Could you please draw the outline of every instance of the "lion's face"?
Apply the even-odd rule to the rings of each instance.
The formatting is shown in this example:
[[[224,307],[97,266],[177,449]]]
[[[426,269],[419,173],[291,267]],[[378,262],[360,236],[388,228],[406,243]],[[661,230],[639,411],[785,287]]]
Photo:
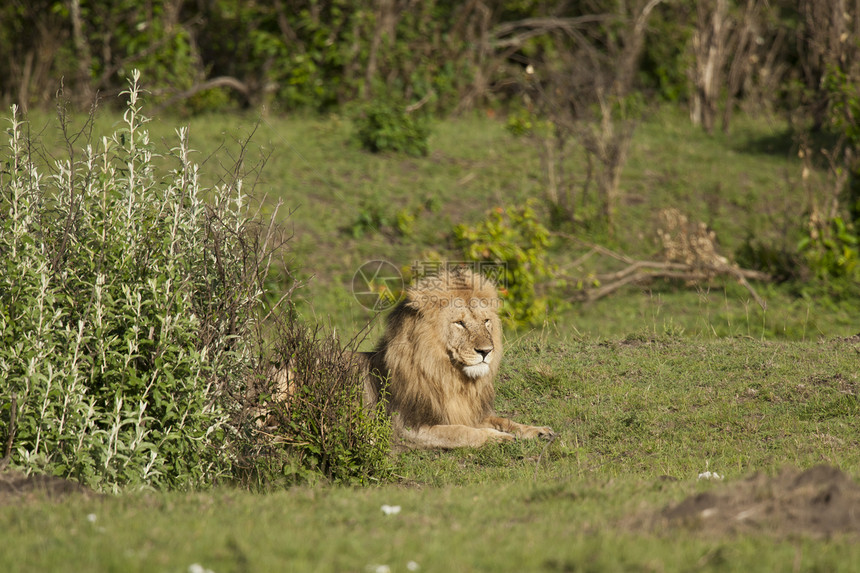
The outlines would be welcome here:
[[[499,363],[501,350],[499,341],[500,325],[496,313],[481,306],[481,301],[474,299],[468,302],[461,299],[455,299],[441,315],[443,333],[449,360],[469,378],[479,378],[491,373],[491,365]]]

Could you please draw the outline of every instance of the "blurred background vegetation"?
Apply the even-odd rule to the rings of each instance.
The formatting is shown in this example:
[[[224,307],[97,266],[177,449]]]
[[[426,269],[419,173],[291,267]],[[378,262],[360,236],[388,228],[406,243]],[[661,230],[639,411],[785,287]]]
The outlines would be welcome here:
[[[588,103],[611,103],[616,114],[633,117],[641,106],[661,100],[689,104],[691,119],[708,131],[729,128],[734,110],[778,110],[806,115],[818,130],[834,120],[830,111],[849,119],[858,65],[858,6],[849,0],[653,0],[609,1],[471,0],[464,2],[401,0],[322,1],[158,0],[147,1],[13,0],[0,7],[0,34],[4,56],[0,61],[0,95],[5,103],[16,102],[23,108],[52,104],[61,78],[64,92],[82,103],[121,92],[132,69],[140,69],[156,99],[191,113],[234,106],[268,106],[275,111],[332,110],[353,102],[389,97],[420,105],[436,113],[453,113],[476,107],[492,107],[523,103],[523,96],[536,91],[544,97],[531,99],[534,106],[549,106],[559,98],[573,105],[576,118],[589,113]]]
[[[250,110],[269,118],[289,116],[348,117],[363,150],[428,157],[432,122],[479,114],[502,121],[510,137],[502,146],[521,139],[539,161],[537,183],[525,196],[506,197],[482,212],[507,211],[490,227],[467,217],[447,222],[447,233],[421,236],[422,218],[440,219],[441,197],[419,185],[408,203],[381,192],[362,197],[338,232],[355,240],[381,233],[389,241],[413,244],[407,255],[383,250],[365,254],[412,259],[461,258],[506,263],[512,268],[509,325],[529,328],[546,322],[568,303],[592,302],[629,285],[652,285],[657,281],[703,285],[720,276],[738,280],[763,310],[766,303],[747,280],[787,284],[792,296],[848,302],[858,298],[860,199],[860,5],[856,0],[649,0],[613,1],[469,0],[465,2],[400,0],[325,1],[157,0],[146,1],[13,0],[0,7],[0,102],[34,110],[51,108],[59,93],[80,110],[99,100],[122,110],[121,92],[133,68],[142,71],[150,113],[190,118]],[[645,229],[636,204],[644,201],[648,218],[674,205],[673,199],[657,201],[658,189],[636,198],[637,173],[649,174],[640,148],[671,145],[666,140],[637,141],[636,132],[655,122],[680,122],[683,114],[695,128],[718,143],[749,128],[750,120],[778,128],[748,138],[749,150],[781,154],[792,162],[781,186],[789,189],[780,221],[750,221],[728,238],[713,206],[721,200],[744,202],[726,189],[698,190],[711,211],[703,214],[686,205]],[[511,209],[527,198],[536,214],[527,230]],[[636,234],[661,237],[646,250],[627,231],[635,218]],[[775,191],[757,187],[739,193],[762,197]],[[310,268],[307,273],[329,278],[325,270]],[[544,251],[563,254],[548,263]],[[674,157],[657,157],[665,167]],[[765,210],[777,210],[775,198]]]

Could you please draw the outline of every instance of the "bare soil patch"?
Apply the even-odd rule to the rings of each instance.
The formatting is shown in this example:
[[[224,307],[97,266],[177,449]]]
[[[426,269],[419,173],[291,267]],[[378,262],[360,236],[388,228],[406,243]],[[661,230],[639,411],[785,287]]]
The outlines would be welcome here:
[[[804,471],[785,469],[774,477],[756,474],[742,481],[722,485],[714,490],[696,494],[664,510],[657,519],[669,525],[714,534],[739,533],[758,531],[770,533],[780,537],[792,535],[806,535],[814,537],[828,537],[841,534],[860,535],[860,486],[841,470],[831,466],[819,465]]]
[[[93,490],[75,481],[47,475],[27,475],[23,473],[11,470],[0,473],[0,506],[28,501],[49,499],[50,500],[60,500],[72,495],[83,495],[89,497],[94,497],[99,495]]]

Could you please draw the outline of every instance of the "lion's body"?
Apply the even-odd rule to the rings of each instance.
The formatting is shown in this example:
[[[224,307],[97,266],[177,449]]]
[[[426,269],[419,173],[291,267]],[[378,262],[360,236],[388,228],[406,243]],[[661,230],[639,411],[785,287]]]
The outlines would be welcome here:
[[[502,351],[501,325],[497,312],[500,302],[494,285],[487,279],[466,269],[449,271],[422,280],[407,290],[406,297],[392,311],[388,317],[384,334],[375,351],[364,355],[368,372],[364,398],[372,404],[384,398],[391,416],[396,439],[400,446],[423,448],[477,447],[488,441],[502,441],[522,437],[552,436],[551,428],[528,426],[495,416],[493,406],[495,396],[494,380],[500,366]]]

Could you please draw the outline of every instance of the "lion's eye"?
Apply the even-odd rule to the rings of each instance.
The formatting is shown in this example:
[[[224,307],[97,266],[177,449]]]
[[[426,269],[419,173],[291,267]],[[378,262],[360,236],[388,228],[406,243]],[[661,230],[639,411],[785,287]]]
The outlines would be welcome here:
[[[453,323],[457,326],[462,327],[460,328],[465,328],[465,325],[463,321],[461,320],[460,320]]]
[[[491,328],[491,321],[490,319],[486,319],[485,322],[485,327],[489,329]]]

